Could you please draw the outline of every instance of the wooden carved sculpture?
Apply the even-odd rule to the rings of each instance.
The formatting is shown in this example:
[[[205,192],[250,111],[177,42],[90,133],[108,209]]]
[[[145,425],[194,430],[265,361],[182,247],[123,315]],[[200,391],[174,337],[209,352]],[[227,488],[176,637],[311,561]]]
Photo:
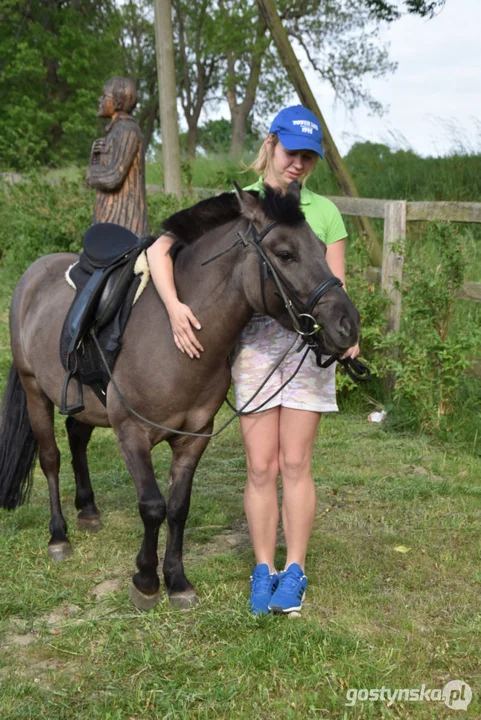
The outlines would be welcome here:
[[[146,204],[145,175],[145,165],[141,130],[137,122],[130,114],[136,103],[136,85],[129,79],[114,76],[105,83],[102,96],[99,101],[98,115],[103,118],[111,118],[111,122],[107,125],[105,138],[95,140],[92,147],[89,166],[87,170],[86,178],[89,185],[97,190],[93,221],[93,225],[100,222],[113,222],[127,228],[140,237],[148,235],[148,222]]]

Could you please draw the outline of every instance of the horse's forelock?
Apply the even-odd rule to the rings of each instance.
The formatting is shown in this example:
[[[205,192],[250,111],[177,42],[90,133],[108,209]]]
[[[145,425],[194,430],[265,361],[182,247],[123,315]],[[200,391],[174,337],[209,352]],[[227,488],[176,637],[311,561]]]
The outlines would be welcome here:
[[[169,252],[174,260],[182,248],[193,243],[206,233],[232,221],[242,216],[237,195],[231,192],[226,192],[217,196],[200,201],[191,207],[180,211],[167,218],[162,224],[161,232],[167,232],[175,235],[177,239]],[[277,221],[280,225],[296,226],[304,222],[305,218],[299,204],[299,198],[291,193],[282,194],[282,192],[266,185],[263,198],[257,191],[248,191],[250,195],[259,200],[259,209],[268,219]]]
[[[305,217],[300,207],[299,200],[299,196],[288,192],[284,195],[280,190],[275,189],[268,185],[265,185],[265,196],[262,198],[261,203],[264,213],[269,219],[277,221],[280,225],[295,226],[299,225],[305,221]]]

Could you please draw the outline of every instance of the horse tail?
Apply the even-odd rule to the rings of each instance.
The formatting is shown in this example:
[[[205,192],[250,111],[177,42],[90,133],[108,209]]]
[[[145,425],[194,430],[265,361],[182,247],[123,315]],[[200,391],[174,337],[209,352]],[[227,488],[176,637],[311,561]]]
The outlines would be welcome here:
[[[34,436],[28,414],[26,393],[21,384],[17,368],[12,363],[6,385],[0,415],[0,507],[11,510],[21,505],[28,500],[33,480],[33,473],[38,450],[38,443]]]

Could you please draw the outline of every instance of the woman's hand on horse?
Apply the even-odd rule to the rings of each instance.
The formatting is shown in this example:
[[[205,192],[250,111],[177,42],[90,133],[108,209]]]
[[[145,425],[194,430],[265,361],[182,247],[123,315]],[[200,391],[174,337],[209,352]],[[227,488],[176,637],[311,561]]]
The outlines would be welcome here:
[[[169,316],[172,328],[175,343],[178,349],[182,352],[188,354],[191,359],[195,358],[200,358],[200,354],[204,349],[193,331],[193,327],[200,331],[201,325],[187,305],[179,302],[169,309]]]
[[[350,359],[355,359],[360,353],[360,348],[358,343],[347,350],[344,354],[341,359],[352,358]]]

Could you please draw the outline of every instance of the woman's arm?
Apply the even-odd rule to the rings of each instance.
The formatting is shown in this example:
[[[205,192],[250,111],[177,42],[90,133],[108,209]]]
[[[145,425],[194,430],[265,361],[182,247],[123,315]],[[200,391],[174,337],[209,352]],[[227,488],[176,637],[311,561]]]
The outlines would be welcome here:
[[[195,357],[199,358],[203,348],[193,331],[192,326],[198,330],[202,327],[188,306],[179,301],[175,285],[173,263],[169,251],[174,241],[172,237],[163,234],[146,250],[152,279],[157,290],[166,307],[171,324],[175,343],[180,351],[188,354],[191,358]]]
[[[344,290],[346,291],[345,274],[345,239],[340,240],[329,244],[328,243],[326,253],[326,259],[333,274],[342,281]],[[360,354],[359,344],[357,344],[347,350],[342,357],[342,359],[349,357],[353,359]]]
[[[335,277],[338,277],[343,283],[344,290],[346,290],[345,277],[345,239],[340,240],[329,244],[328,243],[326,253],[326,259],[331,270]]]

